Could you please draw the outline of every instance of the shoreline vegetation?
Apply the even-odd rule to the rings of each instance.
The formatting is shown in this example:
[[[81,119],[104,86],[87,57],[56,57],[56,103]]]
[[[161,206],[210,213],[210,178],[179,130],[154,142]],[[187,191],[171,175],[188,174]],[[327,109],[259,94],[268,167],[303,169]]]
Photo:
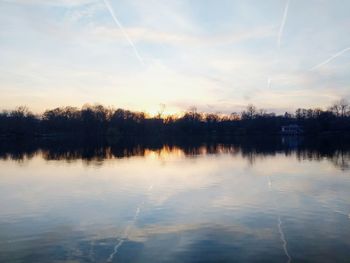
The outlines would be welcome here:
[[[157,136],[162,137],[200,136],[214,138],[248,135],[276,135],[281,134],[281,127],[288,125],[297,125],[302,128],[304,135],[330,135],[339,134],[350,135],[350,106],[344,98],[325,110],[319,108],[311,109],[298,109],[293,113],[287,113],[279,115],[259,109],[252,105],[248,105],[245,110],[240,113],[223,114],[203,113],[197,112],[196,108],[192,108],[180,116],[171,115],[165,117],[161,111],[156,116],[151,117],[142,112],[133,112],[128,110],[108,108],[101,105],[85,105],[81,108],[65,107],[48,110],[41,114],[34,114],[26,107],[21,106],[13,110],[0,112],[0,137],[4,138],[13,137],[38,137],[47,138],[80,136],[89,137],[108,137],[115,138],[128,136],[141,137]]]

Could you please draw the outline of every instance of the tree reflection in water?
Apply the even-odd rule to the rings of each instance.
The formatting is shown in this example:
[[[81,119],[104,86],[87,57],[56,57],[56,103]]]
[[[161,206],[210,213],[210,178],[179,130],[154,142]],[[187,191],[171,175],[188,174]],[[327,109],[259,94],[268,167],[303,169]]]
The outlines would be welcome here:
[[[134,156],[146,156],[153,155],[159,158],[169,155],[183,155],[187,157],[202,155],[221,154],[240,155],[248,161],[250,165],[253,165],[257,159],[261,159],[278,154],[291,155],[296,155],[298,160],[313,160],[320,161],[324,159],[328,160],[335,166],[342,170],[350,170],[350,145],[349,140],[331,137],[323,138],[281,137],[252,137],[246,136],[220,140],[216,140],[204,138],[192,139],[184,138],[168,139],[164,139],[145,138],[141,139],[131,138],[121,138],[117,141],[113,141],[106,139],[96,139],[86,138],[74,139],[70,138],[60,139],[10,140],[0,140],[0,159],[8,159],[15,160],[20,162],[32,158],[37,155],[41,155],[46,160],[63,160],[70,162],[77,160],[83,160],[86,165],[102,165],[104,160],[120,158],[126,158]]]

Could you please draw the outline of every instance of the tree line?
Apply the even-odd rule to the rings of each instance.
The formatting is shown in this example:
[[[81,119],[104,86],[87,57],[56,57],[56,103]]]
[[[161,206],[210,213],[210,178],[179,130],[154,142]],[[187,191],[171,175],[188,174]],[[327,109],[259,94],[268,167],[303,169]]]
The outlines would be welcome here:
[[[295,113],[275,114],[257,108],[253,105],[248,105],[244,111],[227,115],[208,113],[200,113],[194,107],[180,116],[164,116],[160,112],[157,116],[151,117],[142,112],[133,112],[128,110],[108,108],[101,105],[86,105],[81,108],[69,107],[64,107],[47,110],[41,114],[34,114],[26,107],[22,106],[10,111],[1,111],[0,116],[0,136],[53,136],[77,134],[87,136],[123,136],[127,135],[136,136],[172,135],[170,136],[204,135],[217,136],[255,134],[279,134],[282,125],[299,124],[307,134],[334,133],[350,133],[350,105],[346,100],[342,99],[325,110],[319,108],[311,109],[298,108]]]

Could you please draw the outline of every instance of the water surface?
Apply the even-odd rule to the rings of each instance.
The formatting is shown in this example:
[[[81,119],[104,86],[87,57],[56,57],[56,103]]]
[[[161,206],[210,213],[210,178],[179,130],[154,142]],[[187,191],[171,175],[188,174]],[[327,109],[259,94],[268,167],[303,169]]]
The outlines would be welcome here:
[[[54,142],[38,144],[13,144],[3,143],[0,152],[0,262],[302,262],[347,262],[350,258],[350,150],[329,142],[310,142],[287,138],[277,138],[267,144],[260,140],[228,143],[167,144],[96,144],[70,145]]]

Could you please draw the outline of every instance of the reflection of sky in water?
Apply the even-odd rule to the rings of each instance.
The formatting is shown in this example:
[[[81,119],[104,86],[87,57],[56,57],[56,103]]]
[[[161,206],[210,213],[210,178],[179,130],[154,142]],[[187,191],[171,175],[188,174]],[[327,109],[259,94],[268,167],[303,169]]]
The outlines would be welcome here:
[[[112,259],[116,262],[212,262],[247,261],[288,262],[278,227],[278,216],[281,220],[281,229],[287,242],[287,248],[292,260],[333,261],[349,258],[350,236],[350,195],[348,191],[350,184],[349,172],[340,169],[325,158],[317,160],[304,160],[292,155],[277,154],[261,158],[257,157],[253,163],[239,154],[220,153],[209,155],[186,156],[176,147],[173,151],[146,151],[145,156],[106,160],[97,165],[87,165],[82,161],[67,162],[63,161],[46,161],[39,155],[29,160],[18,162],[7,160],[0,161],[0,195],[1,201],[0,224],[0,262],[7,262],[63,262],[106,262],[117,245],[121,243]]]

